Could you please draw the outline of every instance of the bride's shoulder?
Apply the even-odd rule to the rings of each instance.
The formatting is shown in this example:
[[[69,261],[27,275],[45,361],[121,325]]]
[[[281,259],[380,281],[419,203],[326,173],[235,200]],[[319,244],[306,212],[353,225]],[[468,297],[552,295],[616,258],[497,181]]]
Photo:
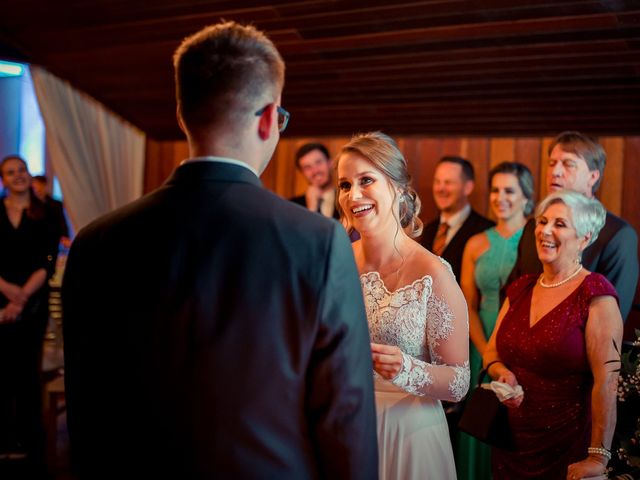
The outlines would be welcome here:
[[[416,248],[416,252],[414,254],[415,263],[420,266],[430,271],[435,275],[441,272],[448,272],[450,269],[448,262],[442,258],[434,254],[422,246],[418,244]]]
[[[423,276],[427,275],[431,277],[433,281],[443,281],[441,280],[455,281],[450,265],[445,260],[429,251],[420,245],[419,244],[414,256],[412,266],[418,276]]]

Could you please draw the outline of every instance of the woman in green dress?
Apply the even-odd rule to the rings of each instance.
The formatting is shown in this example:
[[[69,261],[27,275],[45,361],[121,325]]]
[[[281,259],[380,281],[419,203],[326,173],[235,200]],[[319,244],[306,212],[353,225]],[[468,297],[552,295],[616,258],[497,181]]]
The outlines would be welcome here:
[[[470,349],[471,389],[477,385],[478,375],[482,365],[482,355],[493,330],[500,307],[499,292],[504,285],[516,261],[518,244],[526,221],[526,216],[530,214],[534,206],[533,198],[534,186],[532,175],[526,166],[513,162],[503,162],[493,168],[489,173],[490,196],[490,207],[497,222],[496,226],[474,236],[469,239],[464,250],[460,282],[469,308]],[[459,480],[483,480],[491,478],[491,452],[489,446],[460,431],[456,459]]]

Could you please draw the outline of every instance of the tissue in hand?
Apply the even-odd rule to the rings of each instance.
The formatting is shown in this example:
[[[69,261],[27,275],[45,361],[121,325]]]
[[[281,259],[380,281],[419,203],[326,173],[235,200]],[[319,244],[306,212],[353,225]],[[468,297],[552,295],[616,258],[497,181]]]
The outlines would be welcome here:
[[[493,381],[489,384],[482,384],[482,387],[493,390],[501,402],[512,398],[516,398],[524,394],[522,387],[520,385],[516,385],[516,387],[512,387],[506,383],[495,381]]]

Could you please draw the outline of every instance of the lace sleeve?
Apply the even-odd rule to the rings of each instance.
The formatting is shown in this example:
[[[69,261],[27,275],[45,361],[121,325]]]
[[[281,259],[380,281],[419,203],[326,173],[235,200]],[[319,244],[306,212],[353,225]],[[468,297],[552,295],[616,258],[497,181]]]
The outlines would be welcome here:
[[[398,387],[417,396],[425,396],[450,401],[459,401],[463,399],[469,387],[470,374],[469,365],[469,332],[467,307],[462,293],[449,268],[444,268],[433,280],[433,288],[427,302],[426,339],[430,362],[424,361],[403,352],[403,364],[401,370],[392,381]]]

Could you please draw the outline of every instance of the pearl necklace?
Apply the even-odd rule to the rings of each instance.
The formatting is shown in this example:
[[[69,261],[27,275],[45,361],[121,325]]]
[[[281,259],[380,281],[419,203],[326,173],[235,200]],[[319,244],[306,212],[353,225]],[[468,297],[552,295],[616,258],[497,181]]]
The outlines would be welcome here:
[[[563,280],[560,281],[555,283],[550,284],[544,283],[543,276],[545,274],[541,274],[539,281],[540,286],[544,287],[545,288],[554,288],[559,286],[567,282],[577,276],[582,269],[583,269],[583,265],[579,265],[579,266],[573,273]]]

